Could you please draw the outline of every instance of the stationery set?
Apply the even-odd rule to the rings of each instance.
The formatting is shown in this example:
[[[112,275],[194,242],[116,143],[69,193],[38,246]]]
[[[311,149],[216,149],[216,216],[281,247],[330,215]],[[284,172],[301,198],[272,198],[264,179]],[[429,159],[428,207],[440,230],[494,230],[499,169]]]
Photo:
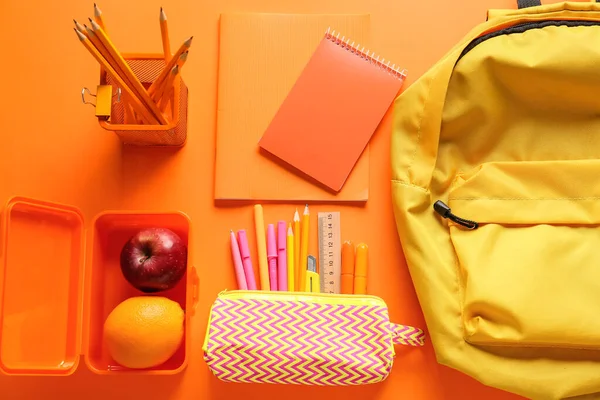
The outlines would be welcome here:
[[[368,200],[369,159],[368,142],[404,82],[407,72],[367,49],[369,16],[307,16],[256,14],[228,14],[221,17],[221,25],[215,191],[215,200],[364,202]],[[220,293],[211,308],[203,349],[205,362],[217,378],[229,382],[322,385],[357,385],[381,382],[390,374],[395,356],[394,345],[421,346],[425,343],[422,329],[391,323],[384,300],[368,294],[368,246],[341,240],[339,212],[318,213],[319,255],[309,254],[310,213],[308,205],[292,219],[265,224],[262,204],[256,204],[254,216],[256,263],[252,262],[246,228],[230,234],[232,258],[238,289]],[[329,26],[334,21],[344,34]]]
[[[407,72],[369,49],[369,15],[223,14],[221,20],[214,200],[276,201],[281,202],[364,202],[368,200],[369,177],[369,142],[383,116],[403,85]],[[289,220],[265,221],[262,204],[254,204],[254,229],[229,231],[231,257],[238,288],[221,292],[211,306],[203,345],[204,359],[215,376],[227,382],[275,383],[318,385],[357,385],[381,382],[390,374],[395,354],[394,345],[424,346],[424,332],[420,329],[391,322],[385,301],[368,293],[368,247],[363,243],[341,242],[340,212],[317,213],[319,254],[309,254],[311,216],[308,203]],[[94,105],[100,126],[115,132],[125,144],[143,146],[183,146],[187,136],[187,88],[180,76],[192,42],[192,36],[171,52],[166,17],[161,8],[160,20],[163,55],[125,57],[115,49],[98,15],[90,28],[75,21],[76,36],[102,67]],[[192,278],[187,284],[192,292],[197,285]],[[186,297],[193,304],[195,293]],[[254,261],[251,248],[257,246]]]

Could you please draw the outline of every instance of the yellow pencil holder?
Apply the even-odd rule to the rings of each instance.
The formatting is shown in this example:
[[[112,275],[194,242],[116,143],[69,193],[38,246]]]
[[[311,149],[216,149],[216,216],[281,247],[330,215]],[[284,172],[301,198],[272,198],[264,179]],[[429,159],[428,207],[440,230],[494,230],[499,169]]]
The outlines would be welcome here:
[[[188,99],[188,89],[180,75],[175,79],[173,85],[173,90],[165,111],[169,123],[165,125],[140,124],[130,118],[125,108],[129,106],[127,98],[121,95],[122,91],[106,71],[101,70],[100,79],[100,85],[112,85],[112,93],[119,94],[114,96],[111,105],[110,117],[106,119],[99,119],[99,123],[102,128],[114,132],[124,144],[142,146],[183,146],[187,138]],[[156,80],[166,65],[163,55],[139,54],[141,55],[125,55],[124,58],[135,75],[146,89]]]

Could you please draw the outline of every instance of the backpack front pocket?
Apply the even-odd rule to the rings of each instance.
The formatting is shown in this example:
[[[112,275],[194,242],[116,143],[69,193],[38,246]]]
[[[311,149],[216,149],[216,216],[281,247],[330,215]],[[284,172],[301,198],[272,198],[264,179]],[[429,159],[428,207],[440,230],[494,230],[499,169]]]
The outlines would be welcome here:
[[[471,173],[460,176],[448,199],[448,206],[456,222],[449,222],[450,235],[456,254],[461,280],[465,340],[474,344],[517,346],[600,348],[600,161],[592,160],[579,161],[501,162],[484,164]],[[476,226],[461,225],[461,220],[472,220]]]

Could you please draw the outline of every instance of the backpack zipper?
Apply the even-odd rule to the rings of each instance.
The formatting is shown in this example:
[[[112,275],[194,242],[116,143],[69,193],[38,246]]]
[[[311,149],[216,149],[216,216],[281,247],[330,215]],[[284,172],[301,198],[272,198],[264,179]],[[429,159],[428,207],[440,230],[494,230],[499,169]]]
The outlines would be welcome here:
[[[450,207],[443,202],[439,200],[434,203],[433,207],[436,213],[443,217],[443,218],[448,219],[458,224],[471,230],[476,230],[479,226],[477,222],[461,218],[452,213]]]
[[[541,29],[550,26],[564,26],[568,27],[589,26],[600,26],[600,21],[580,20],[544,20],[546,21],[527,22],[521,23],[505,28],[485,34],[472,40],[464,49],[458,58],[457,62],[475,47],[484,42],[497,36],[523,33],[529,30],[536,29]]]

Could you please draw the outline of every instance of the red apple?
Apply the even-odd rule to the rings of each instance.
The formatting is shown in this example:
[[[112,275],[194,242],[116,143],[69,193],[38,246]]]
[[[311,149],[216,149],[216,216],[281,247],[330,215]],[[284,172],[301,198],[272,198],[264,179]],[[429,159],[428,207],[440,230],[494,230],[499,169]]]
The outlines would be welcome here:
[[[120,257],[120,264],[122,272],[127,281],[140,291],[147,293],[151,293],[171,289],[178,283],[186,272],[187,262],[187,246],[178,235],[169,229],[156,227],[144,229],[132,236],[122,249]]]

